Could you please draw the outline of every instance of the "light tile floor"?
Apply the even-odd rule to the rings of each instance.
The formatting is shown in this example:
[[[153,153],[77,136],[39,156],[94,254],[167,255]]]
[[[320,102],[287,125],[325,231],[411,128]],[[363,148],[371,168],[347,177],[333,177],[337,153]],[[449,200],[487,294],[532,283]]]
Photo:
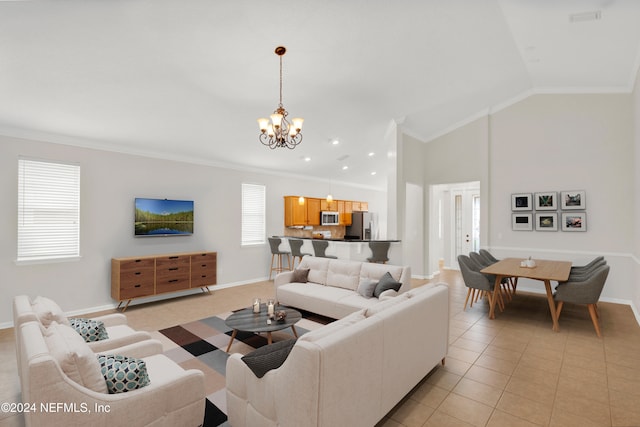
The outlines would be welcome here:
[[[494,321],[487,318],[488,305],[484,300],[462,311],[466,289],[458,272],[445,270],[436,280],[450,284],[450,349],[445,366],[439,366],[416,386],[380,423],[378,427],[413,426],[435,427],[458,426],[516,427],[523,426],[566,426],[571,427],[640,426],[640,329],[629,306],[606,303],[599,303],[603,338],[598,340],[585,307],[566,304],[560,320],[560,332],[553,332],[545,296],[519,292]],[[271,281],[214,291],[211,295],[197,295],[132,306],[126,312],[130,325],[137,329],[153,331],[247,306],[253,297],[267,298],[273,295]],[[15,402],[20,400],[19,382],[15,369],[15,347],[12,329],[0,330],[0,402]],[[23,418],[0,413],[0,427],[23,426]],[[427,280],[413,280],[413,286],[424,284]]]

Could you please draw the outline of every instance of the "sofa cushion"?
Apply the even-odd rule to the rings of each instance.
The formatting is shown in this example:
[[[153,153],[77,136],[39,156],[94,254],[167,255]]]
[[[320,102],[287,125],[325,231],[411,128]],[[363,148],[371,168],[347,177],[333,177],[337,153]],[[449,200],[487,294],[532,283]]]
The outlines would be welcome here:
[[[380,280],[382,276],[388,272],[392,277],[395,281],[400,281],[402,276],[403,268],[402,266],[398,266],[382,264],[374,263],[363,263],[360,274],[361,278],[368,278],[378,280]]]
[[[91,342],[104,340],[110,338],[106,330],[104,323],[101,321],[83,318],[69,318],[70,326],[87,342]]]
[[[368,318],[390,307],[401,303],[407,300],[406,294],[401,294],[396,297],[388,299],[366,309],[364,316]]]
[[[301,341],[315,342],[329,335],[333,334],[358,322],[365,319],[364,312],[365,314],[365,308],[356,312],[354,312],[343,318],[302,335],[299,339]]]
[[[299,268],[294,270],[291,278],[291,282],[302,283],[307,283],[308,281],[308,277],[310,270],[311,269],[305,269]]]
[[[356,291],[358,294],[366,298],[372,298],[378,281],[371,279],[361,278],[360,282]]]
[[[327,272],[329,265],[330,259],[317,257],[306,256],[302,258],[302,262],[299,264],[299,268],[306,269],[310,269],[307,281],[320,284],[325,285],[327,281]]]
[[[69,325],[69,322],[65,314],[56,302],[48,298],[40,296],[37,296],[32,303],[32,308],[42,325],[48,327],[53,320],[59,324]]]
[[[100,366],[96,356],[76,331],[69,326],[52,321],[49,327],[44,330],[44,338],[50,353],[65,374],[73,381],[96,392],[107,393],[107,387],[104,379],[100,371]]]
[[[110,394],[121,393],[126,392],[144,387],[150,384],[149,378],[144,360],[120,355],[98,355],[97,359],[100,366],[103,377]]]
[[[395,291],[399,290],[402,284],[393,279],[390,273],[386,272],[381,278],[377,284],[374,290],[374,295],[377,299],[384,291],[391,289]]]
[[[284,362],[288,356],[296,342],[296,339],[290,339],[288,340],[282,341],[269,345],[264,346],[257,349],[246,355],[241,358],[258,378],[261,378],[270,370],[279,368]]]
[[[351,290],[356,291],[359,283],[361,266],[361,262],[338,260],[330,260],[329,267],[327,273],[327,279],[326,284],[329,286],[338,287]]]

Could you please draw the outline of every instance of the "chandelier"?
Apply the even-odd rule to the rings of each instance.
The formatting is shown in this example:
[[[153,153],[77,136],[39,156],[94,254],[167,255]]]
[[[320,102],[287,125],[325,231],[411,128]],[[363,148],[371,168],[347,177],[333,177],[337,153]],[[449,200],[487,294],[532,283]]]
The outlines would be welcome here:
[[[282,57],[286,52],[285,46],[278,46],[275,50],[276,55],[280,57],[280,93],[278,108],[271,114],[270,119],[262,118],[258,119],[260,131],[259,139],[262,144],[267,146],[272,149],[279,147],[285,147],[292,149],[302,142],[302,137],[301,130],[304,119],[300,118],[293,118],[291,124],[287,119],[288,113],[285,109],[282,102]]]

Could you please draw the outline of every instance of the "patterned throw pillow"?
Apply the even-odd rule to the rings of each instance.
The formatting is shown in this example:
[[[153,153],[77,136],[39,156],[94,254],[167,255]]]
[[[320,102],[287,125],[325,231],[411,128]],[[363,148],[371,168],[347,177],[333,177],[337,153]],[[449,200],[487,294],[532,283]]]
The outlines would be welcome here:
[[[98,355],[98,361],[101,367],[101,372],[105,379],[109,393],[112,394],[126,392],[133,390],[138,389],[150,384],[150,380],[147,373],[146,364],[143,360],[119,355]]]
[[[69,321],[71,327],[75,329],[86,342],[98,341],[108,339],[109,337],[103,322],[95,320],[82,318],[70,318]]]

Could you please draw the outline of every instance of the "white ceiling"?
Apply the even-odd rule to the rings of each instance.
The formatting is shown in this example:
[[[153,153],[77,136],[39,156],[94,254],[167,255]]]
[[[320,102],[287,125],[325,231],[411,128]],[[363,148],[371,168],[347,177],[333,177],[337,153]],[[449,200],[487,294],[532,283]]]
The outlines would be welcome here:
[[[380,188],[385,187],[387,152],[383,137],[394,119],[408,133],[426,142],[471,118],[532,92],[630,92],[638,66],[640,34],[640,0],[355,0],[293,1],[147,0],[65,0],[61,1],[16,2],[0,1],[0,133],[154,156],[291,173]],[[278,57],[272,52],[279,44],[289,48],[284,58],[284,105],[292,116],[304,116],[303,143],[294,150],[271,150],[259,144],[256,118],[269,115],[278,103]],[[600,20],[570,23],[569,14],[600,11]],[[328,141],[338,137],[341,143],[335,147]]]

